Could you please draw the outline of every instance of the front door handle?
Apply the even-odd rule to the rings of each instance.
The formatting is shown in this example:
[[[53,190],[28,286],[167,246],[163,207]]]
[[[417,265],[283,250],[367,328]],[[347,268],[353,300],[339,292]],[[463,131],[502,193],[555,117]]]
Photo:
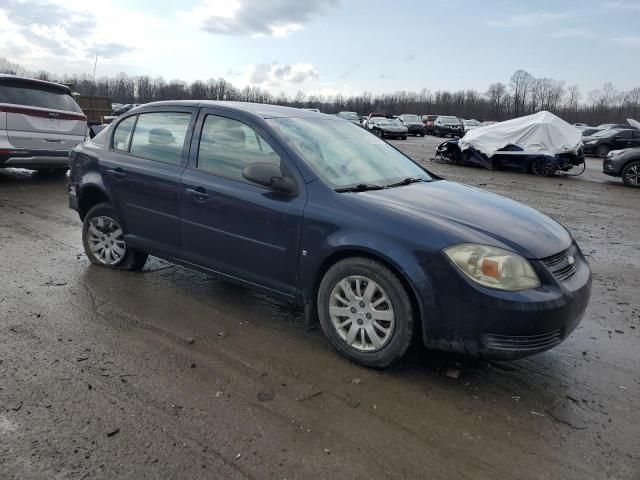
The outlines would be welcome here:
[[[200,187],[189,187],[185,189],[185,192],[189,195],[195,198],[196,201],[204,201],[210,198],[210,195],[208,194],[204,188]]]
[[[124,179],[127,175],[122,168],[119,167],[115,169],[111,169],[107,170],[107,173],[116,180],[120,180]]]

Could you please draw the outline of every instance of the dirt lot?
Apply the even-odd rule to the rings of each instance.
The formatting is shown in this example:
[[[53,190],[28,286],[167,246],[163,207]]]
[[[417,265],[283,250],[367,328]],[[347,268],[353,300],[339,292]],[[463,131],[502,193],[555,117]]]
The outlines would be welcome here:
[[[116,272],[91,266],[82,253],[79,218],[67,208],[66,178],[44,178],[22,171],[0,172],[0,479],[284,478],[575,479],[639,479],[640,473],[640,229],[638,219],[639,193],[599,173],[601,162],[592,158],[583,177],[537,178],[527,175],[429,163],[436,140],[428,138],[394,142],[441,176],[490,190],[533,206],[569,226],[591,262],[595,277],[592,301],[582,324],[563,345],[542,355],[511,363],[490,363],[416,349],[401,364],[382,372],[355,366],[333,352],[319,330],[306,331],[300,311],[237,287],[152,258],[141,275]]]

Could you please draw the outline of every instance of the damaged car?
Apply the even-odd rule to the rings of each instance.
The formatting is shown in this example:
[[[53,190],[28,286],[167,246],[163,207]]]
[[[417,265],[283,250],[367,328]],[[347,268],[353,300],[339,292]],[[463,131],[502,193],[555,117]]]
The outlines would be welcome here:
[[[576,166],[585,165],[581,133],[571,125],[549,112],[544,111],[535,114],[510,120],[479,128],[469,132],[461,139],[444,142],[438,148],[434,159],[457,164],[480,166],[489,169],[506,169],[523,171],[542,176],[552,176],[560,171],[567,172]]]

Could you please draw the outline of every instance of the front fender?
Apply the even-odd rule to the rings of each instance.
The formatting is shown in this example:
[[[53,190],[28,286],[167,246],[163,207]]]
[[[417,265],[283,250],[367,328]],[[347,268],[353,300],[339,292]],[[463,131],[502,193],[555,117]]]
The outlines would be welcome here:
[[[391,239],[380,234],[365,233],[361,232],[340,230],[332,233],[327,236],[323,245],[319,245],[319,251],[304,250],[301,258],[299,274],[300,288],[303,304],[315,304],[318,286],[326,270],[336,262],[347,257],[360,255],[377,259],[391,267],[400,276],[402,281],[411,289],[410,293],[415,300],[421,323],[424,323],[426,317],[425,312],[432,311],[436,306],[431,279],[423,267],[424,261],[419,252],[403,248]]]

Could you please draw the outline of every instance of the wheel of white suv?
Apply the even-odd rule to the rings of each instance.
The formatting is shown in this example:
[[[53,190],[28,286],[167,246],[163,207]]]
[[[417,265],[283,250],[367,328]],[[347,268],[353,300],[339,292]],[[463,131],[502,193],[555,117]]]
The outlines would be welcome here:
[[[148,255],[128,248],[124,239],[124,233],[117,213],[109,203],[100,203],[91,208],[85,217],[83,222],[82,237],[84,249],[87,256],[92,263],[105,267],[126,270],[141,270],[146,262]]]
[[[365,366],[383,368],[398,360],[408,349],[413,333],[414,318],[410,298],[404,286],[397,276],[385,266],[371,259],[355,257],[339,261],[328,270],[321,281],[317,299],[319,319],[324,332],[334,348],[349,359]]]

